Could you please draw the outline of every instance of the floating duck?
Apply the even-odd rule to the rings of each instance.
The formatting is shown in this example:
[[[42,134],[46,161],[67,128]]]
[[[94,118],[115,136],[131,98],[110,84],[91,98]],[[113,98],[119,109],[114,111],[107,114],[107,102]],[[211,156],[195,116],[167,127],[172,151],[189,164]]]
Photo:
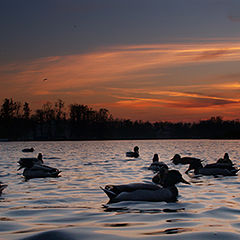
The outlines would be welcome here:
[[[38,158],[20,158],[20,160],[18,162],[20,166],[18,170],[20,170],[22,168],[28,167],[33,165],[36,164],[42,165],[43,163],[42,157],[42,153],[39,153],[37,157]]]
[[[195,162],[190,164],[188,169],[186,172],[187,174],[190,170],[194,170],[194,174],[199,175],[197,174],[206,175],[212,175],[217,176],[215,175],[230,176],[236,176],[236,173],[240,170],[230,167],[227,168],[220,164],[209,164],[204,167],[203,166],[201,162]]]
[[[154,172],[161,170],[159,169],[164,168],[168,169],[168,166],[163,162],[159,162],[159,159],[158,154],[154,154],[154,157],[153,157],[151,165],[148,167],[148,170],[156,171]]]
[[[217,163],[230,165],[234,165],[233,164],[229,157],[228,153],[225,153],[223,158],[218,159]]]
[[[30,167],[26,167],[23,172],[23,176],[27,179],[37,178],[54,177],[59,177],[60,171],[56,168],[51,167],[44,165],[40,165],[36,164]]]
[[[137,146],[135,146],[134,149],[133,153],[132,151],[128,152],[126,152],[126,156],[128,157],[132,157],[137,158],[139,157],[139,147]]]
[[[0,195],[1,195],[3,190],[8,186],[4,184],[3,185],[0,181]]]
[[[172,161],[175,165],[182,164],[184,165],[189,164],[194,164],[198,165],[197,164],[202,162],[202,160],[197,158],[191,157],[182,157],[178,154],[175,154],[173,158],[171,159]],[[191,169],[188,169],[185,173],[187,174]]]
[[[37,158],[22,158],[17,162],[21,165],[20,166],[18,170],[24,168],[23,175],[26,179],[37,178],[54,177],[58,177],[61,171],[60,171],[56,168],[51,167],[44,165],[43,166],[42,155],[43,154],[39,153]]]
[[[108,185],[104,187],[106,188],[101,188],[106,194],[109,198],[109,203],[114,203],[124,201],[150,201],[152,202],[165,201],[167,202],[176,201],[178,194],[178,190],[175,185],[180,182],[184,183],[189,184],[186,180],[184,180],[180,172],[176,170],[170,170],[167,175],[166,179],[165,179],[162,187],[156,184],[150,183],[136,183],[121,185]]]
[[[26,148],[21,150],[23,151],[21,152],[33,152],[34,150],[34,148]]]
[[[175,154],[173,158],[171,159],[172,161],[175,165],[182,164],[190,164],[196,162],[202,162],[202,160],[197,158],[191,157],[182,157],[178,154]]]

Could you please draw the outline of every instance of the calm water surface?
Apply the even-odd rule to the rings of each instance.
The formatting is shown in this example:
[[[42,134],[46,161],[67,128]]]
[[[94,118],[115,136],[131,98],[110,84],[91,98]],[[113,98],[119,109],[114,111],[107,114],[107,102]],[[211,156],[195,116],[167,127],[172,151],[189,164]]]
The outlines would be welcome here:
[[[236,140],[221,141],[209,140],[142,140],[140,141],[94,141],[72,142],[0,142],[0,180],[9,185],[0,198],[0,239],[122,239],[228,239],[240,239],[240,185],[239,176],[229,177],[208,177],[193,178],[184,174],[187,166],[173,166],[170,160],[174,154],[178,153],[184,156],[193,156],[203,159],[205,163],[213,163],[227,151],[233,161],[239,168],[240,148],[240,141]],[[146,168],[151,164],[153,153],[158,153],[161,160],[168,164],[171,168],[180,170],[184,177],[191,185],[178,184],[180,195],[177,202],[173,203],[157,202],[124,202],[107,205],[108,199],[99,187],[108,184],[119,184],[135,182],[150,182],[154,174]],[[17,171],[19,157],[36,157],[38,152],[42,152],[45,164],[59,168],[62,172],[60,178],[32,179],[26,182],[22,176],[22,171]],[[125,157],[125,152],[131,150],[137,144],[140,149],[140,159],[131,159]],[[37,150],[33,153],[22,153],[22,148],[33,147]]]

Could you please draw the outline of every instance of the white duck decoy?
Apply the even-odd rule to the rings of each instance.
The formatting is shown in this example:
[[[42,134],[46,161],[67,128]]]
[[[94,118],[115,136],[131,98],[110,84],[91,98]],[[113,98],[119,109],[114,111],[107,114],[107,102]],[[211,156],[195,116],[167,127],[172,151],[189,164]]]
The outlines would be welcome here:
[[[178,194],[178,190],[175,185],[180,182],[184,183],[189,184],[186,180],[183,179],[181,173],[176,170],[169,170],[162,186],[156,184],[150,183],[135,183],[123,185],[108,185],[104,187],[106,188],[101,188],[106,194],[109,198],[109,203],[112,203],[124,201],[150,201],[152,202],[165,201],[167,202],[176,201]]]
[[[126,156],[128,157],[132,157],[137,158],[139,157],[139,147],[137,146],[135,146],[134,149],[133,153],[132,151],[128,152],[126,152]]]

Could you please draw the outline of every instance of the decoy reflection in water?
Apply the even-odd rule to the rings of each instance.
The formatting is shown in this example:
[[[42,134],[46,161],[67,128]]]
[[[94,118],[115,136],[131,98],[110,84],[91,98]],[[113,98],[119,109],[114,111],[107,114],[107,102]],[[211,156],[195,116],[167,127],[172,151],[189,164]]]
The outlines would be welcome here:
[[[24,168],[23,175],[26,179],[36,178],[55,177],[59,177],[60,171],[56,168],[51,167],[41,164],[43,163],[42,159],[42,155],[43,154],[39,153],[38,158],[22,158],[17,162],[21,165],[20,166],[18,170]]]
[[[176,170],[169,170],[162,186],[152,183],[136,183],[121,185],[106,185],[105,188],[101,188],[106,194],[110,198],[109,203],[112,203],[124,201],[150,201],[152,202],[165,201],[167,202],[176,201],[178,194],[178,190],[175,185],[176,184],[181,182],[189,184],[186,180],[184,180],[180,172]]]
[[[162,167],[163,169],[163,167],[168,169],[168,166],[163,162],[159,162],[159,159],[158,154],[154,154],[154,157],[153,157],[151,165],[148,167],[148,170],[151,170],[155,172],[161,170]]]
[[[126,152],[126,156],[128,157],[132,157],[137,158],[139,157],[139,147],[137,146],[135,146],[134,149],[133,153],[132,151],[128,152]]]

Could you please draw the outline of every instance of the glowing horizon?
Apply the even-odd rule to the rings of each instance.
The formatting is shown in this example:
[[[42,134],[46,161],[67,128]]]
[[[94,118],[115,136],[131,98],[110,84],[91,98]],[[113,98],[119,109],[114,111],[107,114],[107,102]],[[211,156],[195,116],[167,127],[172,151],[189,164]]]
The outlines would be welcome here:
[[[60,98],[68,104],[77,102],[94,107],[106,107],[115,117],[128,118],[135,120],[148,120],[153,121],[164,120],[181,121],[183,114],[186,119],[193,120],[219,115],[228,118],[239,118],[233,114],[239,107],[240,97],[238,93],[240,89],[239,74],[236,66],[233,73],[231,65],[240,60],[240,43],[232,42],[227,43],[181,44],[161,44],[114,46],[83,54],[50,57],[37,59],[30,61],[0,66],[3,87],[0,91],[3,98],[9,98],[13,96],[16,100],[27,101],[35,108],[40,107],[36,102],[42,103]],[[222,106],[227,106],[227,112],[222,112]],[[224,71],[220,67],[224,65]],[[160,113],[155,113],[159,109]]]

